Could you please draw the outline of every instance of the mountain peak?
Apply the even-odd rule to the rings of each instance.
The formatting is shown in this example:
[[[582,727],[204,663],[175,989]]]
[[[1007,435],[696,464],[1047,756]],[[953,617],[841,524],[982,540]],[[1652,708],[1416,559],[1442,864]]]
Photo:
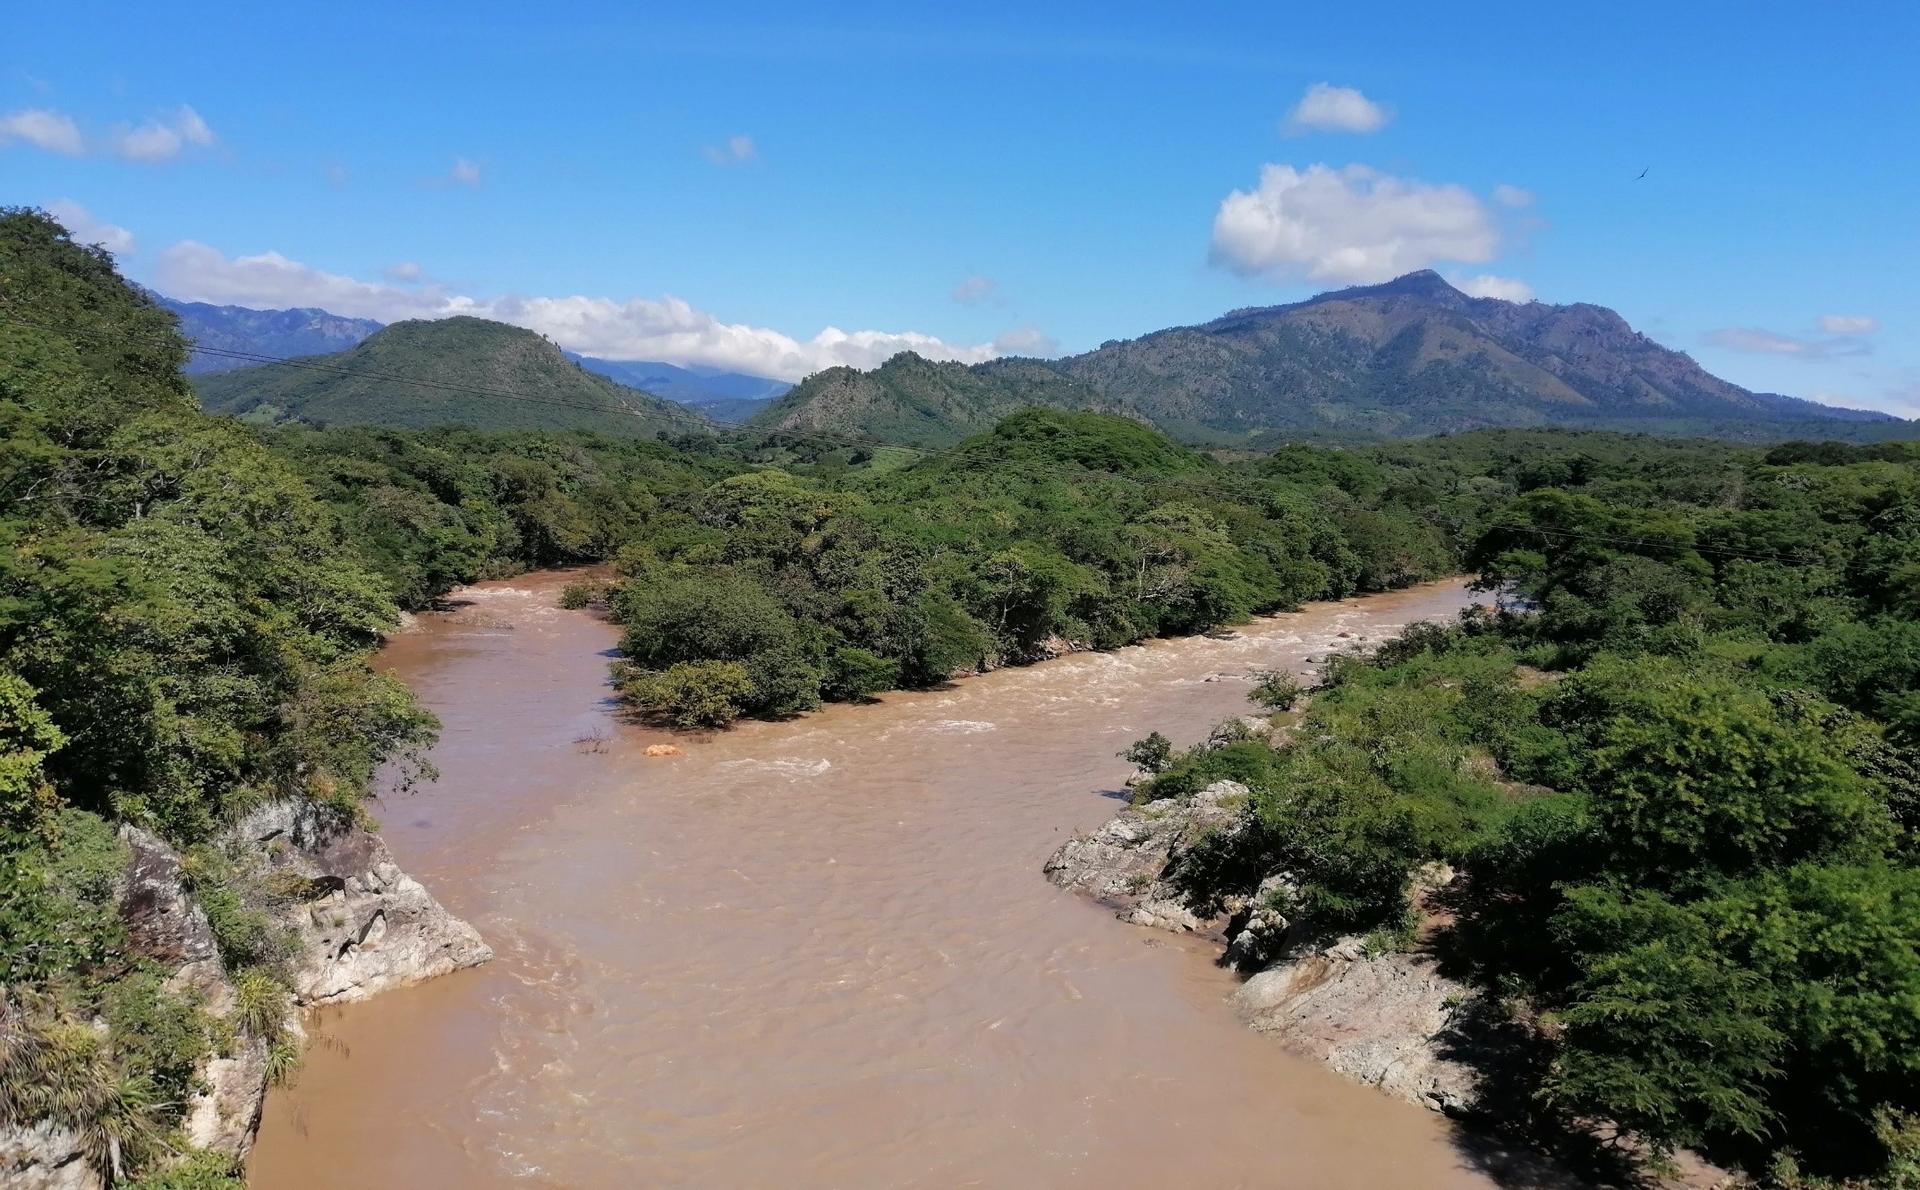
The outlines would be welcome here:
[[[1470,300],[1467,295],[1452,285],[1433,269],[1420,269],[1385,282],[1333,291],[1318,296],[1312,301],[1347,300],[1374,297],[1405,296],[1426,300],[1452,302]]]

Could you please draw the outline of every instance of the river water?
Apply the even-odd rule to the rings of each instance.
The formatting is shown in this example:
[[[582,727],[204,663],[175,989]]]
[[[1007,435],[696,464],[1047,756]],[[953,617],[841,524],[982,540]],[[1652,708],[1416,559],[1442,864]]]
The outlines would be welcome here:
[[[478,585],[394,637],[382,657],[443,719],[438,781],[375,808],[396,858],[499,951],[493,964],[316,1016],[317,1041],[295,1083],[271,1096],[249,1175],[259,1189],[411,1186],[1438,1187],[1488,1184],[1439,1117],[1349,1082],[1238,1024],[1212,946],[1118,923],[1108,911],[1048,885],[1039,869],[1060,840],[1113,814],[1127,768],[1115,752],[1152,729],[1187,743],[1246,706],[1249,670],[1292,668],[1415,619],[1451,617],[1470,597],[1454,582],[1325,605],[1256,622],[1230,638],[1167,641],[983,675],[951,686],[705,736],[678,736],[617,723],[606,682],[613,627],[555,603],[564,574]],[[644,746],[669,740],[685,754],[647,760]]]

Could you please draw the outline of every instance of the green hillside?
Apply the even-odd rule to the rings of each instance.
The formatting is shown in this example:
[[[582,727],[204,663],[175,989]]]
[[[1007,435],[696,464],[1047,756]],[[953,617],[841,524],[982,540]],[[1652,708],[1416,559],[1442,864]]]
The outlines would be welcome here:
[[[301,360],[302,366],[271,364],[193,378],[204,409],[256,423],[368,424],[412,428],[453,425],[496,430],[589,430],[619,434],[651,434],[661,429],[683,432],[699,427],[699,418],[679,406],[609,380],[566,359],[558,347],[532,331],[470,316],[439,320],[402,322],[383,329],[346,351]]]
[[[905,351],[869,373],[848,367],[831,368],[806,379],[754,416],[748,424],[769,429],[829,432],[930,447],[947,446],[989,429],[1009,413],[1031,406],[1118,412],[1126,409],[1093,388],[1070,379],[1040,361],[1009,360],[979,367],[932,361]]]

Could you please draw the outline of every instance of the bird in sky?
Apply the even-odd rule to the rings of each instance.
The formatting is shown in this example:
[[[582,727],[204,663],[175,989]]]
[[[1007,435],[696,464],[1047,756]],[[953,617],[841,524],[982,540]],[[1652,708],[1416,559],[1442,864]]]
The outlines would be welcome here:
[[[1643,169],[1641,173],[1637,176],[1635,180],[1640,180],[1645,178],[1650,170],[1650,166]]]

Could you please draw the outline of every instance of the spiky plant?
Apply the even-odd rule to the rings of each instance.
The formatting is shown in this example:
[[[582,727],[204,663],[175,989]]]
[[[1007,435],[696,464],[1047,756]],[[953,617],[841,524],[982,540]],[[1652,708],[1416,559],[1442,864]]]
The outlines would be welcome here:
[[[241,969],[233,977],[235,997],[232,1019],[242,1032],[254,1037],[274,1041],[283,1033],[290,1002],[288,991],[280,978],[265,968],[256,966]]]

